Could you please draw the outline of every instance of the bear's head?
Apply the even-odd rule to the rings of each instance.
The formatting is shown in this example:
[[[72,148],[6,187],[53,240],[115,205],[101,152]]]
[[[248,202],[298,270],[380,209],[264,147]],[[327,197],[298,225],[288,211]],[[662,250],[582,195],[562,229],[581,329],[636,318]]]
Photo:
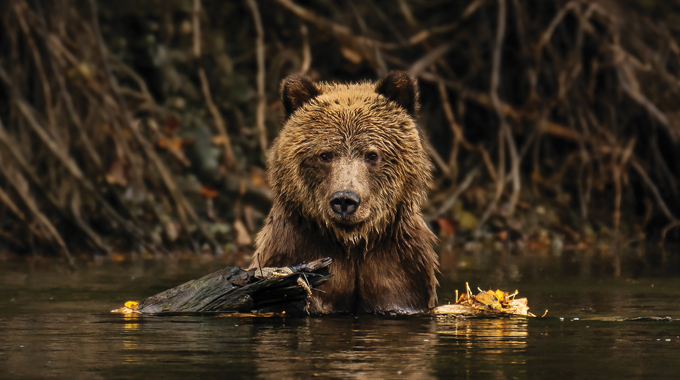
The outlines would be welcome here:
[[[431,182],[432,165],[428,156],[428,146],[414,119],[418,106],[418,89],[415,80],[404,72],[393,72],[376,83],[367,82],[348,84],[314,83],[304,75],[291,75],[282,81],[281,94],[285,112],[285,123],[270,152],[268,164],[268,177],[276,206],[281,207],[290,215],[299,215],[310,223],[314,223],[344,244],[355,245],[362,241],[369,243],[385,233],[397,218],[412,222],[420,210]]]

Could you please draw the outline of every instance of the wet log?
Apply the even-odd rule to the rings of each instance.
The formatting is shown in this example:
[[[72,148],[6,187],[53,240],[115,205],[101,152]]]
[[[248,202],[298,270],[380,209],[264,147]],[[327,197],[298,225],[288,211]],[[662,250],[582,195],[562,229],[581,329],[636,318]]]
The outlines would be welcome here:
[[[129,301],[121,308],[112,310],[113,313],[128,314],[208,313],[220,313],[220,316],[243,317],[300,316],[308,313],[309,302],[313,291],[332,277],[329,267],[332,261],[329,257],[319,260],[288,267],[269,267],[247,270],[236,267],[229,267],[183,284],[137,302]],[[417,314],[441,317],[500,317],[509,316],[536,317],[529,310],[527,298],[516,298],[518,290],[511,294],[500,290],[481,291],[474,295],[466,282],[466,292],[459,297],[456,290],[456,304],[443,305]]]
[[[236,267],[229,267],[144,299],[137,304],[133,303],[132,311],[127,307],[112,311],[124,313],[130,312],[146,314],[151,313],[204,312],[242,313],[246,312],[267,313],[286,313],[286,315],[304,313],[313,290],[331,277],[329,270],[331,258],[326,258],[307,263],[289,267],[246,270]]]

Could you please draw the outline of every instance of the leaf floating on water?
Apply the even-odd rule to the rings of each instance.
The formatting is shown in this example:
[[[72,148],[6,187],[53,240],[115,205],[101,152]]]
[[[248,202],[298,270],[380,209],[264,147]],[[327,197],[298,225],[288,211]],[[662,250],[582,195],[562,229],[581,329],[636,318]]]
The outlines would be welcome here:
[[[496,290],[480,291],[477,295],[473,294],[466,282],[466,292],[459,297],[454,305],[446,305],[437,307],[432,311],[436,315],[465,316],[474,315],[495,316],[510,315],[536,317],[533,313],[529,312],[528,302],[527,298],[514,298],[518,294],[518,290],[511,294],[500,290]]]
[[[127,301],[124,305],[124,306],[117,309],[111,310],[111,313],[126,314],[138,314],[137,308],[139,307],[139,303],[135,301]]]

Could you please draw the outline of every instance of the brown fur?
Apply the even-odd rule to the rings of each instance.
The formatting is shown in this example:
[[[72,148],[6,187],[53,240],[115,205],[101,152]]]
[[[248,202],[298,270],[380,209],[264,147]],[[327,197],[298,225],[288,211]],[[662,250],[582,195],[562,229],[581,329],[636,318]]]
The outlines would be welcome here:
[[[413,118],[418,106],[417,84],[404,72],[394,72],[376,83],[341,84],[315,83],[303,75],[293,75],[282,81],[281,92],[287,119],[281,132],[271,149],[268,161],[268,177],[274,199],[274,204],[264,227],[257,237],[255,258],[251,267],[292,265],[325,257],[333,258],[331,279],[313,294],[312,313],[333,313],[416,312],[436,306],[436,282],[437,258],[432,248],[435,238],[423,221],[420,211],[430,184],[432,166],[427,154],[428,147]],[[354,214],[341,218],[328,203],[335,191],[352,191],[362,199]]]

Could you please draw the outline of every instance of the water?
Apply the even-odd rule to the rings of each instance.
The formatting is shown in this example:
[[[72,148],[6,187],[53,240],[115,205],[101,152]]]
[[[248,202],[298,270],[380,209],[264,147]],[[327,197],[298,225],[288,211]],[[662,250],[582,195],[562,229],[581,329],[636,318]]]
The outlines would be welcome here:
[[[549,308],[546,318],[456,319],[439,320],[427,317],[384,317],[232,318],[209,316],[126,316],[107,313],[127,300],[139,299],[222,267],[225,263],[196,261],[93,263],[72,272],[51,263],[31,262],[0,262],[0,379],[56,378],[87,379],[161,378],[166,379],[207,378],[408,378],[561,379],[678,378],[676,364],[680,356],[680,267],[677,253],[631,254],[615,256],[581,252],[514,254],[491,252],[474,252],[442,257],[440,300],[452,299],[455,289],[463,290],[465,285],[500,288],[528,297],[533,312],[540,315]]]

